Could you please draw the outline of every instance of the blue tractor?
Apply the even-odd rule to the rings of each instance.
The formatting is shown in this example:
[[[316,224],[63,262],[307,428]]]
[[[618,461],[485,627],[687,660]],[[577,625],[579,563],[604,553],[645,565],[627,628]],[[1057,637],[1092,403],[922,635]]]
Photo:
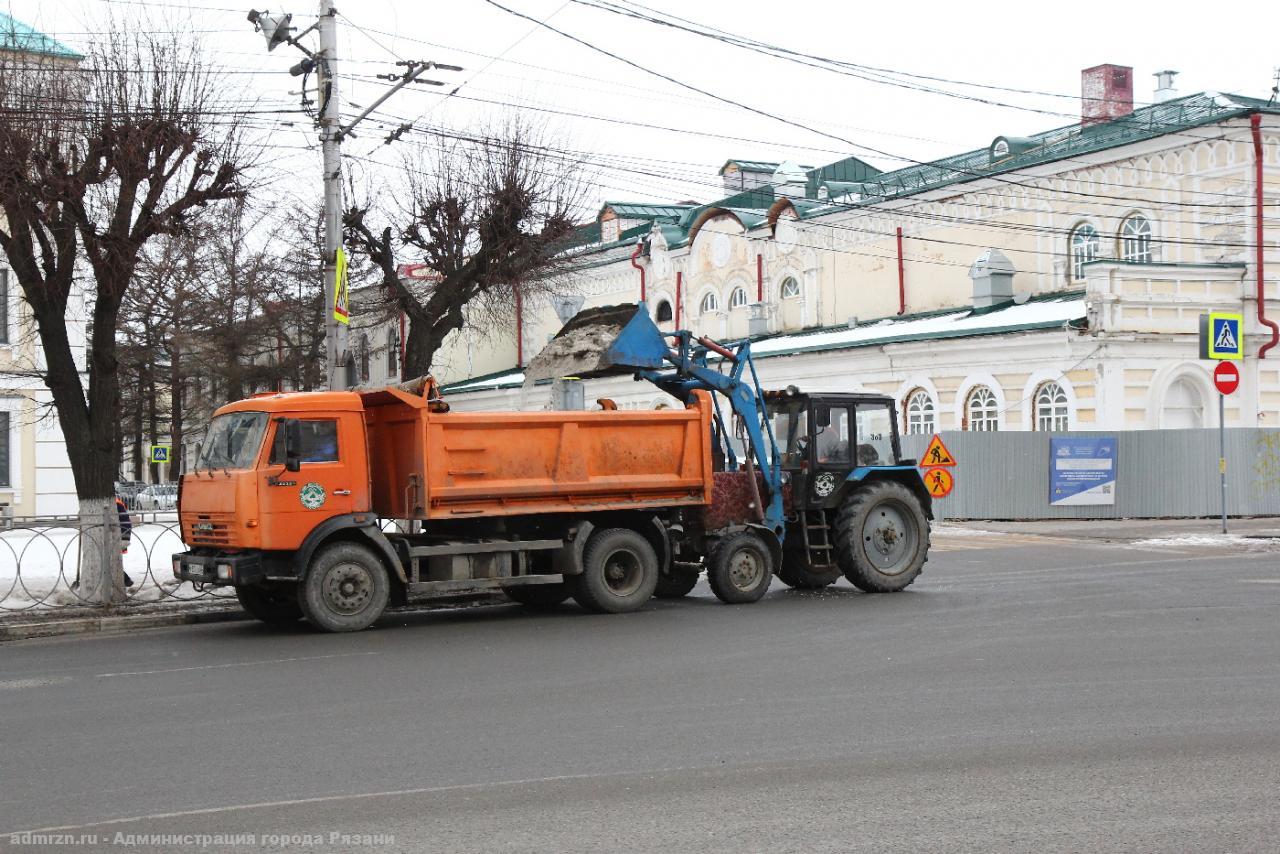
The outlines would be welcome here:
[[[893,399],[877,394],[762,389],[747,340],[722,344],[683,330],[663,334],[643,306],[625,305],[586,309],[573,318],[528,366],[526,380],[632,373],[686,403],[695,390],[713,391],[715,467],[714,498],[709,506],[688,513],[671,533],[675,559],[664,570],[655,595],[677,597],[689,592],[704,569],[713,592],[724,602],[741,603],[761,599],[774,575],[791,587],[819,590],[843,576],[864,592],[899,592],[918,577],[928,556],[932,505],[914,460],[902,460]]]

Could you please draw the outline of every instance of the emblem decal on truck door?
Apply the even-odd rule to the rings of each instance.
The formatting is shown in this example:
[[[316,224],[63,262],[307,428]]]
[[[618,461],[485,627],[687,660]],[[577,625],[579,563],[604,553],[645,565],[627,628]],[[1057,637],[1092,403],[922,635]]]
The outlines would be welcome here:
[[[814,480],[814,492],[819,498],[824,498],[830,495],[835,491],[837,484],[837,478],[833,473],[827,472],[822,472]]]
[[[301,489],[299,494],[301,503],[305,508],[313,510],[321,508],[325,503],[327,496],[324,488],[321,484],[314,482],[308,482]]]

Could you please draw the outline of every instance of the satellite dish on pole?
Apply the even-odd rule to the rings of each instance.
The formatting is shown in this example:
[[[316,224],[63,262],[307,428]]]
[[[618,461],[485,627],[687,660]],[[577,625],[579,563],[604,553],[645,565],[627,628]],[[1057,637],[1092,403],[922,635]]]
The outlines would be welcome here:
[[[292,15],[273,16],[267,11],[259,12],[255,10],[251,10],[248,15],[248,19],[262,33],[268,44],[268,51],[274,50],[279,44],[290,42],[291,24]]]

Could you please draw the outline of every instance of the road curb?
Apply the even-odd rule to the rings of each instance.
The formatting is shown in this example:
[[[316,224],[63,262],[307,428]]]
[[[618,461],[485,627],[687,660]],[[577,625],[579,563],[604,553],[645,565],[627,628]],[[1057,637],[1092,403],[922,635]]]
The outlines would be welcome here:
[[[142,629],[252,620],[250,616],[238,607],[230,606],[223,608],[186,609],[169,613],[81,615],[21,622],[0,622],[0,642],[73,635],[119,633]],[[495,592],[456,596],[429,604],[390,611],[387,615],[424,612],[511,603],[505,594]]]
[[[0,642],[35,638],[102,633],[116,633],[140,629],[245,620],[252,619],[238,608],[217,609],[160,614],[120,614],[70,617],[65,619],[51,619],[18,623],[0,623]]]

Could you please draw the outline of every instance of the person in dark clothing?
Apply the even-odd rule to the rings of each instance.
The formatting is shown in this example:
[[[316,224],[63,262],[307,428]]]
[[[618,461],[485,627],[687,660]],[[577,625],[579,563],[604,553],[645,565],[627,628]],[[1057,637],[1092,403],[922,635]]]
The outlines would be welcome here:
[[[127,553],[131,541],[132,531],[132,522],[129,515],[127,506],[123,499],[117,495],[115,501],[119,517],[119,522],[121,542],[121,555]],[[126,570],[123,574],[124,583],[127,588],[134,585]]]

